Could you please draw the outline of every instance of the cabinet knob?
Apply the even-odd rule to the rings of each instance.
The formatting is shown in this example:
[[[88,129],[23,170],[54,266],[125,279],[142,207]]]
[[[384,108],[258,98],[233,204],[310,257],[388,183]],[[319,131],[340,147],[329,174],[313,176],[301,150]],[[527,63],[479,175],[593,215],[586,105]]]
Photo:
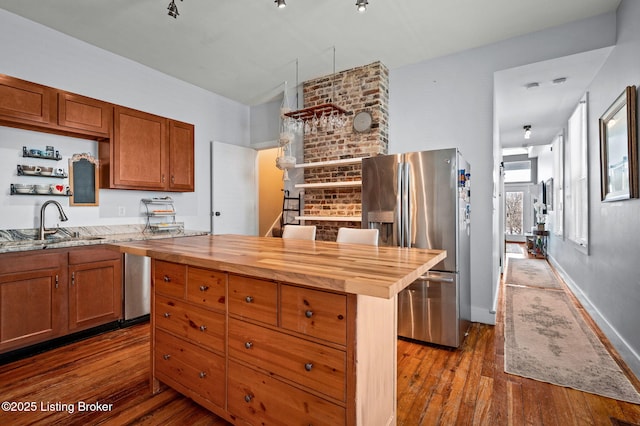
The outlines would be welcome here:
[[[246,349],[251,349],[253,345],[254,344],[250,341],[246,341],[244,345]]]
[[[164,173],[161,177],[161,182],[164,183],[165,183],[165,177]]]
[[[162,315],[166,318],[168,318],[172,315],[171,314],[170,312],[166,312]]]
[[[175,183],[175,176],[172,175],[171,178],[171,183]]]
[[[246,303],[252,303],[254,299],[252,296],[246,296],[245,299]]]
[[[309,372],[310,371],[312,370],[313,366],[313,364],[311,363],[306,363],[304,366],[305,370]]]
[[[201,329],[199,330],[203,332],[207,330],[207,326],[206,325],[202,325],[198,328]]]
[[[208,290],[209,288],[209,286],[202,285],[199,287],[200,291],[204,292]]]
[[[199,378],[203,379],[207,376],[206,372],[200,372],[199,374]]]
[[[244,398],[245,402],[250,403],[253,398],[253,396],[248,394],[244,396]]]
[[[164,276],[163,278],[164,282],[171,282],[171,278],[169,276],[165,275]]]
[[[311,318],[313,315],[313,311],[309,310],[308,309],[305,313],[305,315],[307,318]]]
[[[171,357],[171,355],[169,354],[164,354],[163,357],[164,360],[169,360]]]

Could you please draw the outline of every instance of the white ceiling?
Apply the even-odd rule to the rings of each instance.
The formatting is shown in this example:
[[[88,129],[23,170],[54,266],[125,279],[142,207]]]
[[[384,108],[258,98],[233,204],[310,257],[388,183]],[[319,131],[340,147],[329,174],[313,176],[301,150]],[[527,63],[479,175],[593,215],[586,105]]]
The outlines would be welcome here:
[[[391,69],[616,10],[621,0],[370,0],[367,12],[361,14],[356,11],[355,0],[287,0],[287,7],[279,10],[272,0],[175,0],[180,14],[177,19],[167,16],[168,0],[0,0],[0,7],[14,13],[244,104],[254,105],[272,100],[282,93],[282,83],[286,80],[292,88],[296,81],[296,58],[299,62],[297,82],[331,74],[334,68],[333,53],[335,46],[335,70],[339,71],[379,61]],[[547,90],[542,84],[537,102],[532,99],[530,109],[519,108],[524,116],[508,116],[524,81],[535,80],[545,82],[560,75],[542,67],[506,71],[496,87],[498,99],[505,107],[502,111],[510,122],[504,125],[505,140],[516,140],[517,127],[531,123],[535,134],[541,134],[542,122],[558,114],[537,117],[546,101],[542,95]],[[562,89],[590,80],[588,74],[578,78],[568,74],[587,66],[585,62],[581,65],[567,64],[568,83]]]

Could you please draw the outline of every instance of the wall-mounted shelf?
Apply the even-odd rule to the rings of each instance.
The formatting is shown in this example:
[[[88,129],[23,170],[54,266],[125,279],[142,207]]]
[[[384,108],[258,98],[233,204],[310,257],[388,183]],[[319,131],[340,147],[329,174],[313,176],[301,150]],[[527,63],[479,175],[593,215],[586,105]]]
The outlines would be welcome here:
[[[341,165],[357,164],[362,162],[362,156],[357,158],[350,158],[335,160],[330,160],[318,162],[314,162],[298,164],[295,165],[295,168],[304,168],[319,167],[323,167]]]
[[[61,179],[68,178],[67,172],[63,172],[63,174],[59,174],[52,172],[49,174],[44,174],[41,172],[31,172],[23,170],[23,169],[22,165],[17,165],[17,175],[20,176],[44,177],[49,178],[56,178]]]
[[[329,182],[312,183],[300,184],[295,184],[295,188],[325,188],[348,187],[355,187],[363,185],[361,180],[355,180],[353,181]]]
[[[295,219],[298,220],[304,220],[325,221],[348,222],[361,222],[361,216],[296,216]]]
[[[55,150],[52,146],[47,146],[45,150],[29,149],[25,146],[23,146],[23,157],[30,158],[35,158],[51,160],[58,161],[62,159],[62,157],[59,152]]]
[[[18,195],[41,196],[58,196],[69,197],[73,194],[68,190],[63,193],[51,193],[53,192],[41,193],[35,191],[35,186],[27,191],[26,193],[24,189],[21,190],[16,188],[14,184],[10,184],[10,195]]]

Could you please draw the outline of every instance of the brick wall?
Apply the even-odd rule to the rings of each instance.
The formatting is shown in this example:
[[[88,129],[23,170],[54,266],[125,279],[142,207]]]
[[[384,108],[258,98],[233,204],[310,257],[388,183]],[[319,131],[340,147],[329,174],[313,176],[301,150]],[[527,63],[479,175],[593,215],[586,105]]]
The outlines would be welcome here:
[[[303,87],[304,105],[306,107],[332,102],[348,111],[347,121],[343,128],[331,130],[319,128],[315,133],[305,133],[303,140],[304,163],[360,157],[367,157],[388,153],[388,70],[381,62],[371,64],[305,82]],[[304,216],[354,216],[359,218],[361,214],[361,188],[356,186],[339,188],[306,188],[304,198]],[[304,169],[304,183],[313,183],[361,180],[361,168],[359,164],[308,168]],[[315,221],[306,220],[306,224],[313,224],[317,226],[317,240],[335,241],[338,227],[361,227],[361,222]],[[360,111],[369,111],[374,119],[371,131],[360,133],[354,132],[352,122],[353,116]]]

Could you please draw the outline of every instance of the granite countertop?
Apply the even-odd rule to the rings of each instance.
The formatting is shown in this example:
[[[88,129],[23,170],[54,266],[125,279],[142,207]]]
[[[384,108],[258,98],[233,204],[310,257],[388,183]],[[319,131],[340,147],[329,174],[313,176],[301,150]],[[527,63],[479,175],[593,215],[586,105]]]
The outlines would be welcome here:
[[[117,243],[122,242],[190,236],[207,235],[208,231],[186,230],[182,229],[153,232],[145,229],[145,225],[133,224],[130,225],[90,226],[59,228],[57,233],[47,236],[45,240],[37,240],[38,229],[22,229],[0,230],[0,254],[4,253],[46,249],[75,247],[79,246]]]

